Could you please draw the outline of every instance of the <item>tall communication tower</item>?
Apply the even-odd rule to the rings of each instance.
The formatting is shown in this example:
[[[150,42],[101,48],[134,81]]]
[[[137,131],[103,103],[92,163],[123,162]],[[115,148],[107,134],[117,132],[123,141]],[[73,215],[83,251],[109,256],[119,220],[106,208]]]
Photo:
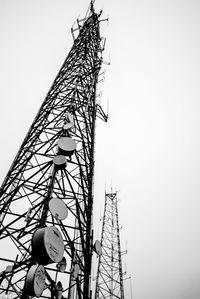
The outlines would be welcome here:
[[[94,10],[92,1],[85,19],[78,21],[78,28],[72,29],[73,37],[75,29],[78,34],[69,53],[51,87],[22,144],[4,180],[0,190],[0,298],[19,298],[26,299],[34,297],[47,298],[73,298],[86,299],[91,298],[90,278],[91,274],[91,264],[94,245],[92,226],[93,195],[94,153],[95,125],[97,116],[106,121],[107,117],[97,102],[97,86],[105,41],[100,37],[99,26],[101,12],[97,14]]]
[[[124,299],[124,295],[123,278],[121,253],[120,238],[119,230],[118,211],[117,202],[118,204],[117,196],[117,192],[112,192],[110,193],[105,193],[105,206],[104,210],[102,230],[101,237],[101,246],[98,247],[101,248],[101,253],[99,259],[96,283],[95,299],[103,299],[108,298],[112,299],[116,298],[120,299]]]

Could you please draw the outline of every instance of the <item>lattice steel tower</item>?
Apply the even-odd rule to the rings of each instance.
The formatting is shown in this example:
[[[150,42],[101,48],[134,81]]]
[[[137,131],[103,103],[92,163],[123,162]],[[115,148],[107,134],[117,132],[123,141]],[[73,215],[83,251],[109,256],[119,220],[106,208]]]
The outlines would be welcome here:
[[[117,203],[118,203],[117,197],[117,193],[111,191],[111,193],[105,193],[105,205],[104,212],[102,229],[101,238],[101,254],[99,258],[98,269],[97,273],[96,284],[95,299],[116,298],[120,299],[124,299],[124,295],[123,278],[121,253],[120,238],[119,230],[118,211]]]
[[[34,297],[47,298],[74,298],[85,299],[91,298],[90,280],[92,253],[94,246],[92,228],[93,194],[94,152],[95,124],[97,116],[106,121],[107,117],[97,102],[97,83],[101,66],[104,41],[100,36],[99,27],[101,11],[98,15],[94,10],[92,1],[85,19],[78,21],[78,34],[70,51],[50,89],[21,146],[0,190],[0,298],[19,298],[26,299]]]

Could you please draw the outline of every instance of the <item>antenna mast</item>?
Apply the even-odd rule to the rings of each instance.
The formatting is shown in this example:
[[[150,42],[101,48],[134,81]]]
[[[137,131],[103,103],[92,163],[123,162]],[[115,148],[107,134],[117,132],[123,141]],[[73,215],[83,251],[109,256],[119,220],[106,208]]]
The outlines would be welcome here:
[[[112,192],[112,189],[110,193],[105,193],[105,204],[103,220],[101,239],[101,254],[99,260],[97,274],[96,288],[95,295],[95,299],[103,299],[107,298],[112,299],[116,298],[120,299],[124,299],[124,291],[123,280],[121,252],[120,240],[119,229],[117,199],[117,192]]]
[[[97,103],[96,94],[98,76],[101,66],[103,48],[99,30],[100,14],[96,14],[92,5],[86,19],[79,21],[77,30],[78,34],[70,51],[50,89],[21,146],[0,189],[0,245],[1,249],[0,262],[0,298],[19,298],[26,299],[34,297],[46,298],[91,299],[90,281],[93,244],[92,225],[93,197],[94,151],[95,127],[96,117],[107,119]]]

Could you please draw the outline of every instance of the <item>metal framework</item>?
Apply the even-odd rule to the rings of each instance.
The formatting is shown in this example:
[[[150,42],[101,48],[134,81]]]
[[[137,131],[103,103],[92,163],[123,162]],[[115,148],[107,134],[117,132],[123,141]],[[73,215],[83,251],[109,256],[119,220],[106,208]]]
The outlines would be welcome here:
[[[107,117],[97,102],[97,94],[96,87],[99,79],[104,43],[100,36],[99,27],[101,13],[96,13],[91,2],[89,11],[85,19],[78,22],[78,34],[70,51],[50,89],[21,146],[4,180],[0,190],[0,298],[19,298],[26,299],[31,298],[26,286],[27,273],[32,266],[38,264],[32,252],[33,234],[39,229],[53,226],[61,233],[64,246],[64,256],[66,260],[66,267],[61,272],[59,263],[51,263],[45,266],[45,288],[41,295],[37,296],[43,298],[91,298],[90,279],[93,244],[92,222],[93,198],[94,153],[95,123],[97,116],[106,121]],[[63,220],[49,210],[49,203],[54,198],[59,199],[66,204],[68,216]],[[67,137],[70,141],[75,141],[76,149],[69,153],[61,152],[62,147],[58,146],[59,140]]]
[[[123,275],[122,270],[122,265],[119,229],[117,199],[117,193],[111,191],[111,193],[105,193],[105,204],[103,220],[101,239],[101,248],[102,252],[99,258],[98,269],[97,273],[96,284],[95,299],[116,298],[120,299],[124,299]]]

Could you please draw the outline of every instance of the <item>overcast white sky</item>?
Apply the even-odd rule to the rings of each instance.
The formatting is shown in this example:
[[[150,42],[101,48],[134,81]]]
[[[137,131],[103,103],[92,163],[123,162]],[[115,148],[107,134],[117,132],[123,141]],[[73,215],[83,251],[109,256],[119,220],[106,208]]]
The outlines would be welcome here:
[[[200,295],[200,164],[199,118],[200,110],[200,91],[199,87],[200,75],[200,2],[196,0],[96,0],[96,10],[103,8],[103,17],[109,17],[109,24],[102,24],[102,35],[107,36],[107,45],[104,57],[107,62],[110,58],[111,66],[102,65],[106,70],[105,81],[98,89],[103,91],[102,105],[106,107],[109,99],[109,120],[108,124],[98,121],[96,139],[95,214],[99,219],[103,212],[105,187],[119,190],[119,208],[123,249],[128,248],[128,253],[124,260],[128,274],[132,276],[133,299],[199,299]],[[1,167],[0,178],[2,182],[20,145],[72,44],[70,28],[78,16],[83,17],[89,4],[88,0],[0,0],[0,62],[1,70],[0,75],[1,113],[0,124],[1,140],[0,163]],[[129,280],[125,281],[126,299],[131,298]],[[97,237],[100,230],[95,223]]]

